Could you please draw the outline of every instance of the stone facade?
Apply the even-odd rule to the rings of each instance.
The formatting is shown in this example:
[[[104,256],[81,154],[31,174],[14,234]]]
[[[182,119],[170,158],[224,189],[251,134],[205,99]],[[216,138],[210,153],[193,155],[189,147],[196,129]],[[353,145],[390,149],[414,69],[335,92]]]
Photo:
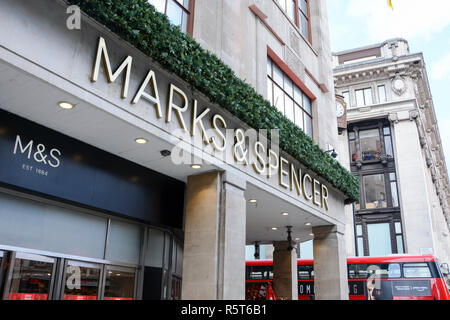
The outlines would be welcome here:
[[[330,299],[348,299],[348,287],[346,280],[345,245],[342,234],[345,223],[344,208],[345,195],[281,149],[277,155],[276,168],[273,175],[259,174],[252,165],[233,160],[227,162],[213,150],[212,143],[204,143],[195,122],[201,110],[210,112],[203,122],[207,130],[212,128],[212,115],[218,116],[233,133],[251,128],[221,106],[213,103],[203,94],[87,14],[81,14],[80,29],[66,28],[68,2],[60,0],[9,0],[0,2],[0,65],[1,97],[0,108],[99,149],[179,181],[186,187],[184,210],[172,214],[183,217],[183,228],[175,230],[184,251],[175,255],[183,268],[172,279],[182,283],[180,299],[245,299],[245,245],[258,241],[264,244],[286,241],[286,229],[292,230],[292,238],[308,241],[318,232],[318,239],[314,245],[318,255],[315,262],[321,270],[316,277],[318,297]],[[259,94],[268,98],[268,83],[267,68],[269,51],[283,69],[284,74],[312,96],[312,138],[322,149],[337,145],[337,136],[332,71],[325,0],[309,1],[308,17],[310,22],[309,39],[305,38],[277,1],[224,1],[197,0],[191,8],[193,17],[192,36],[204,48],[214,53],[234,70],[237,76],[252,85]],[[287,255],[291,264],[280,263],[277,271],[283,280],[289,272],[288,282],[280,281],[281,287],[290,288],[289,293],[283,292],[285,298],[296,299],[297,277],[295,270],[295,251]],[[166,155],[184,151],[191,160],[201,156],[201,164],[189,162],[177,163]],[[199,138],[201,144],[196,144],[193,138],[180,146],[179,132],[183,130]],[[62,101],[70,102],[74,108],[62,110],[57,104]],[[304,176],[295,188],[293,175],[300,173]],[[334,270],[336,278],[332,284],[328,284],[329,270]],[[143,288],[145,275],[141,271],[136,282]],[[231,136],[226,152],[231,152],[236,136]],[[180,289],[180,285],[169,285],[162,292]],[[145,259],[143,255],[136,268],[145,269]],[[149,98],[157,88],[160,98]],[[44,203],[49,195],[44,193],[38,196]],[[146,98],[133,100],[145,90]],[[60,257],[59,252],[51,252],[49,256]],[[274,168],[274,163],[262,167]],[[131,218],[119,212],[124,219]],[[164,201],[170,201],[171,193]],[[147,142],[137,145],[138,140]]]
[[[404,245],[393,253],[421,254],[432,253],[443,262],[450,262],[450,240],[449,236],[450,216],[449,206],[450,200],[449,180],[430,88],[423,56],[421,53],[410,53],[407,41],[403,39],[393,39],[374,45],[333,54],[336,94],[346,95],[348,128],[353,130],[343,130],[339,138],[339,151],[341,163],[358,175],[369,165],[360,150],[351,152],[352,141],[349,145],[349,133],[354,138],[356,133],[356,145],[360,146],[362,142],[357,132],[369,124],[383,123],[389,128],[393,151],[389,150],[389,140],[380,139],[385,146],[379,160],[388,168],[390,163],[395,164],[391,171],[387,169],[383,172],[396,174],[399,206],[393,212],[398,209],[401,221],[395,218],[395,213],[389,213],[389,208],[360,208],[355,215],[353,206],[347,206],[346,211],[347,221],[346,225],[347,255],[358,254],[358,234],[361,235],[355,226],[366,216],[374,218],[376,214],[385,214],[386,219],[391,218],[401,223]],[[367,255],[368,235],[359,236],[364,246],[364,251]],[[390,228],[392,241],[400,234],[399,230],[393,231],[394,225]],[[396,195],[391,195],[394,206]],[[371,164],[370,170],[374,170],[376,164]],[[383,158],[392,151],[394,155]],[[363,232],[367,233],[363,226]]]

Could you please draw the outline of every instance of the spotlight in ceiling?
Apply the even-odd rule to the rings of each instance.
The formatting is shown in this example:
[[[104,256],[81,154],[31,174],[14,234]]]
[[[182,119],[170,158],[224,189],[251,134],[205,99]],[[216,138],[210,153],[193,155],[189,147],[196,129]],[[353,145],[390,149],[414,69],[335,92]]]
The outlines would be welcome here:
[[[191,165],[191,168],[196,169],[201,169],[202,167],[202,166],[198,164],[195,164]]]
[[[281,215],[286,216],[290,215],[289,214],[288,212],[282,212]]]
[[[250,199],[249,202],[252,203],[257,203],[257,199]]]
[[[305,226],[310,226],[313,224],[311,222],[307,222],[306,221]]]
[[[69,110],[74,108],[74,104],[70,103],[66,101],[62,101],[58,103],[58,106],[63,109]]]
[[[277,229],[279,228],[275,227],[270,228],[274,231],[279,230]]]
[[[135,141],[136,143],[141,144],[145,144],[149,141],[147,139],[143,138],[136,138]]]

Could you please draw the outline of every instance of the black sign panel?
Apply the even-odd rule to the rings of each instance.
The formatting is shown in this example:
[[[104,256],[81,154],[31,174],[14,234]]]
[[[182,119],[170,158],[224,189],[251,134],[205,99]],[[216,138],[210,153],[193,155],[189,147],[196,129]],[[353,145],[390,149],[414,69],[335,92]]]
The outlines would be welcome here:
[[[358,280],[359,281],[348,281],[349,289],[349,294],[352,295],[364,296],[366,295],[366,291],[365,287],[366,281],[362,281]]]
[[[185,184],[181,182],[108,153],[0,109],[0,183],[29,190],[41,194],[109,212],[128,216],[158,225],[168,226],[181,229],[183,220]]]
[[[314,295],[314,281],[299,281],[298,284],[298,294],[301,295]]]

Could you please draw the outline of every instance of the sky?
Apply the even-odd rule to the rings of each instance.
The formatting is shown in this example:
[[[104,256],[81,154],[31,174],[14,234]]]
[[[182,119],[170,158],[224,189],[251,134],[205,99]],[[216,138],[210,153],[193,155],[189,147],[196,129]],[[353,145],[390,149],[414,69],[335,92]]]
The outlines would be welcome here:
[[[382,42],[391,38],[401,37],[408,41],[411,53],[423,52],[440,133],[448,170],[450,170],[450,102],[450,43],[450,0],[392,0],[394,11],[389,7],[386,0],[327,0],[328,14],[330,32],[331,50],[335,52],[361,47]]]

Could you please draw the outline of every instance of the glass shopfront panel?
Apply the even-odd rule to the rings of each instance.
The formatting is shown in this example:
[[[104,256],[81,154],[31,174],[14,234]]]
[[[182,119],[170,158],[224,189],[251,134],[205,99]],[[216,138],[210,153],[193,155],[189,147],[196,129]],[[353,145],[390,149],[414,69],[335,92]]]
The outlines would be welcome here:
[[[96,264],[89,264],[73,261],[69,261],[65,269],[64,293],[63,300],[97,300],[98,298],[101,270],[101,266]]]
[[[134,264],[139,264],[140,253],[142,244],[143,229],[140,225],[119,220],[111,220],[110,230],[109,234],[107,254],[107,259],[110,261],[120,262]]]
[[[107,268],[106,275],[104,296],[104,300],[134,300],[135,280],[135,270],[131,269],[108,266]]]
[[[17,253],[10,268],[12,267],[12,273],[9,286],[9,291],[6,299],[11,300],[48,300],[50,294],[52,282],[52,278],[54,271],[55,260],[51,258],[28,254]]]
[[[99,259],[103,259],[106,236],[107,224],[107,219],[93,215],[83,213],[78,211],[23,198],[19,198],[15,196],[3,193],[0,193],[0,244],[5,245],[61,253],[76,256],[80,256]]]

